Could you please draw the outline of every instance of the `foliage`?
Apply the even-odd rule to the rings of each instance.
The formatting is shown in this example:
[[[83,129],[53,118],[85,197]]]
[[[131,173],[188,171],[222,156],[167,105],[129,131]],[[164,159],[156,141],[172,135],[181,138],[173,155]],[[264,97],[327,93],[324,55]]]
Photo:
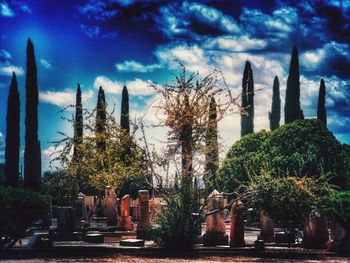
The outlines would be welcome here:
[[[345,168],[345,174],[347,182],[347,184],[350,188],[350,145],[348,144],[343,144],[342,147],[342,159],[344,160]]]
[[[23,235],[25,231],[30,225],[33,220],[38,218],[43,212],[46,204],[42,196],[32,191],[19,188],[5,187],[0,187],[0,235],[3,239],[0,239],[0,250],[5,250],[11,248]]]
[[[16,76],[14,72],[13,73],[8,98],[7,110],[6,125],[6,136],[5,159],[5,169],[6,179],[5,184],[14,187],[18,187],[19,183],[19,163],[20,131],[20,102]]]
[[[254,85],[253,74],[250,62],[248,60],[245,65],[242,82],[242,108],[243,108],[245,112],[241,115],[241,137],[254,132]]]
[[[214,97],[212,97],[209,106],[209,112],[207,128],[206,133],[206,146],[207,148],[205,154],[206,159],[205,170],[206,187],[210,193],[215,187],[216,189],[215,182],[215,176],[218,169],[219,161],[219,151],[218,138],[217,119],[217,115],[216,102]],[[212,185],[211,187],[208,185]]]
[[[134,199],[136,199],[138,195],[138,191],[141,190],[149,190],[151,194],[152,186],[150,182],[152,182],[152,177],[150,173],[146,175],[142,174],[132,175],[127,178],[122,182],[120,187],[118,189],[117,193],[118,197],[122,198],[124,195],[128,194]]]
[[[249,205],[254,208],[257,212],[266,211],[275,221],[292,228],[296,228],[302,226],[306,219],[312,213],[319,213],[323,211],[328,207],[330,198],[334,190],[332,186],[323,178],[316,179],[307,177],[286,176],[281,178],[276,178],[270,173],[262,172],[264,173],[260,176],[252,178],[252,180],[249,184],[248,189],[257,193],[248,200]]]
[[[74,139],[73,160],[74,158],[78,158],[80,157],[79,148],[79,144],[80,146],[83,142],[83,128],[84,130],[83,121],[83,111],[82,104],[81,91],[80,84],[78,84],[76,95],[76,102],[75,106],[76,114],[75,112],[74,132]]]
[[[35,57],[34,52],[34,47],[32,41],[28,38],[27,49],[27,62],[26,64],[27,68],[26,73],[26,105],[25,128],[25,141],[24,164],[24,187],[38,191],[41,186],[40,159],[39,155],[38,126],[38,92],[37,73]]]
[[[66,170],[58,170],[53,172],[46,171],[43,176],[43,187],[42,192],[48,195],[51,195],[53,205],[61,205],[59,206],[71,205],[76,198],[78,193],[78,186],[74,176],[69,175]]]
[[[325,103],[326,89],[324,79],[321,79],[319,91],[318,103],[317,112],[317,119],[321,121],[324,125],[327,125],[327,120]]]
[[[272,101],[271,112],[269,112],[270,128],[270,130],[274,130],[279,128],[280,127],[281,107],[280,88],[279,85],[280,87],[278,76],[275,76],[273,86],[273,90]]]
[[[243,137],[232,146],[227,155],[227,157],[224,161],[222,167],[218,170],[217,179],[217,183],[221,190],[229,191],[230,192],[239,187],[243,183],[249,180],[249,174],[259,174],[263,166],[263,162],[262,160],[264,156],[261,152],[262,144],[270,134],[264,130],[260,131],[261,132],[249,134]]]
[[[318,178],[323,175],[327,175],[331,177],[330,182],[343,188],[346,188],[345,163],[341,145],[330,131],[329,131],[319,120],[299,120],[289,124],[284,125],[274,131],[270,132],[261,131],[261,132],[244,137],[232,146],[222,167],[218,173],[218,181],[223,190],[230,191],[234,190],[240,183],[248,181],[250,175],[260,175],[263,170],[268,171],[278,177],[282,177],[289,172],[297,175]]]
[[[330,201],[331,205],[329,206],[328,207],[328,213],[329,217],[341,224],[347,229],[349,229],[350,225],[350,191],[335,191]]]
[[[153,230],[153,234],[155,241],[164,248],[172,250],[192,249],[195,240],[198,235],[202,223],[204,219],[203,215],[199,211],[199,205],[198,190],[192,188],[189,192],[187,187],[182,187],[178,190],[169,192],[165,197],[167,202],[167,206],[164,211],[156,219],[156,225]]]
[[[126,86],[124,86],[122,92],[121,112],[120,123],[121,127],[128,133],[130,133],[129,114],[129,99],[128,90]]]
[[[303,114],[300,105],[300,81],[299,66],[298,51],[296,47],[294,47],[292,53],[288,77],[287,81],[287,85],[285,101],[285,123],[290,123],[294,121],[294,120],[303,119]]]

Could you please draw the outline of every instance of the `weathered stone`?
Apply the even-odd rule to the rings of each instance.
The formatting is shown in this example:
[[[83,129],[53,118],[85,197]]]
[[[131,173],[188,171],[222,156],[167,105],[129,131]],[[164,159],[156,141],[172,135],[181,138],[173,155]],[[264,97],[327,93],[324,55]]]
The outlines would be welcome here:
[[[75,201],[75,217],[79,220],[87,220],[88,218],[87,214],[86,201],[85,199],[86,197],[81,191],[78,195],[76,200]]]
[[[350,236],[345,228],[341,225],[339,223],[333,222],[331,225],[331,236],[332,242],[329,248],[332,251],[343,253],[349,253],[350,249]]]
[[[326,220],[320,217],[316,216],[310,216],[304,226],[303,233],[303,246],[309,248],[325,248],[327,243],[329,240],[329,234]]]
[[[259,238],[260,239],[264,240],[266,242],[270,242],[274,241],[274,224],[272,218],[264,211],[263,210],[260,214],[260,223],[261,229],[260,233]]]
[[[149,191],[147,190],[139,190],[138,193],[138,216],[139,214],[137,229],[136,234],[137,232],[137,238],[140,239],[145,239],[149,238],[150,232],[150,221],[149,200]]]
[[[74,230],[75,223],[74,220],[74,214],[73,207],[68,206],[64,206],[60,207],[55,207],[55,208],[57,215],[57,227],[58,231],[67,232],[73,232]]]
[[[105,192],[105,210],[107,222],[108,227],[109,226],[114,226],[117,224],[117,220],[116,201],[116,196],[113,189],[109,186],[107,186]]]
[[[238,201],[233,204],[231,211],[230,232],[230,247],[241,247],[245,245],[244,236],[244,206],[242,202]]]
[[[206,220],[206,232],[203,236],[203,243],[205,246],[226,245],[228,244],[228,235],[226,234],[226,230],[224,218],[224,211],[222,210],[214,214],[208,216]],[[210,211],[223,208],[224,206],[224,196],[215,190],[209,195],[209,199],[208,210]]]
[[[131,223],[130,211],[130,207],[131,199],[130,195],[125,195],[121,200],[120,210],[122,211],[120,213],[121,215],[119,219],[119,225],[124,227],[125,230],[130,231],[134,229],[134,226],[132,222]]]
[[[84,239],[85,242],[96,243],[103,243],[104,241],[104,236],[102,234],[94,233],[92,234],[86,234],[83,239]]]
[[[120,246],[137,247],[144,247],[145,243],[143,239],[124,239],[126,240],[121,240],[120,242]]]

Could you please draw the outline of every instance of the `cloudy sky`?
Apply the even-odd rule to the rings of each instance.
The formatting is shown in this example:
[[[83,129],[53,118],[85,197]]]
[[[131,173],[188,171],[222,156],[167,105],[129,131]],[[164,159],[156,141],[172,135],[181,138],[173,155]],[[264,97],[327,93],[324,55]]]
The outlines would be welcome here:
[[[171,82],[179,69],[175,59],[180,60],[189,70],[205,74],[215,69],[222,70],[229,87],[235,94],[239,93],[244,64],[247,59],[252,63],[256,91],[255,102],[255,130],[268,129],[268,112],[271,106],[272,81],[275,75],[280,77],[282,102],[284,97],[291,50],[296,44],[300,52],[301,80],[301,104],[307,118],[315,117],[319,84],[321,78],[325,79],[327,91],[327,108],[329,128],[341,142],[350,143],[350,0],[336,1],[284,1],[280,0],[252,1],[237,0],[233,1],[171,1],[107,0],[52,1],[38,0],[0,0],[0,159],[3,159],[7,96],[12,71],[17,72],[21,101],[22,125],[21,129],[23,134],[24,112],[25,52],[27,37],[31,38],[35,46],[40,93],[39,118],[39,134],[42,145],[44,163],[46,167],[52,148],[50,141],[60,138],[56,131],[71,132],[71,127],[61,119],[60,109],[73,103],[77,82],[83,86],[83,107],[93,108],[96,103],[97,88],[102,84],[110,108],[116,105],[118,115],[122,85],[126,84],[130,92],[132,117],[142,115],[154,99],[155,93],[146,82],[161,83]],[[240,128],[239,115],[226,117],[219,125],[224,150],[239,138]],[[147,128],[146,133],[150,141],[156,144],[165,133],[164,129]],[[145,116],[146,124],[150,125],[157,120],[151,107]]]

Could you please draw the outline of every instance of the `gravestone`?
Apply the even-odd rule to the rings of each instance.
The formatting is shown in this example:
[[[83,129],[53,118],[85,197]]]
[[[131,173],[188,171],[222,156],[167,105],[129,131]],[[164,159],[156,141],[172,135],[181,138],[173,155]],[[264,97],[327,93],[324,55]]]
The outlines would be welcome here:
[[[76,200],[75,201],[75,217],[79,220],[87,220],[88,218],[87,214],[86,201],[86,197],[81,191],[78,195]]]
[[[73,232],[75,223],[74,222],[74,212],[73,207],[67,206],[58,206],[56,207],[55,207],[57,218],[57,230],[61,232]]]
[[[113,189],[109,186],[107,186],[105,190],[105,210],[107,222],[107,226],[114,226],[117,224],[117,220],[116,201],[116,195]]]
[[[145,239],[149,238],[150,234],[151,223],[150,221],[149,200],[149,191],[147,190],[139,190],[138,193],[138,222],[136,234],[137,234],[137,239]]]
[[[203,236],[203,242],[204,246],[227,245],[228,243],[228,235],[226,234],[226,230],[224,218],[224,210],[222,210],[214,214],[208,216],[206,220],[206,232]],[[216,190],[215,190],[209,195],[208,210],[210,211],[222,208],[224,207],[224,199],[223,195]]]
[[[230,247],[240,247],[245,246],[244,235],[244,206],[242,202],[238,201],[233,204],[231,211],[230,232]]]
[[[131,223],[130,211],[130,207],[131,199],[130,195],[126,195],[121,199],[120,210],[121,210],[120,213],[119,225],[124,227],[125,230],[130,231],[134,229],[134,226],[132,222]]]
[[[327,225],[327,221],[319,216],[310,216],[304,226],[303,233],[303,246],[307,248],[314,248],[316,249],[325,248],[329,239],[329,234]]]
[[[263,210],[260,214],[260,224],[261,228],[260,232],[259,239],[263,240],[266,242],[270,242],[274,241],[274,224],[272,218],[264,211]]]

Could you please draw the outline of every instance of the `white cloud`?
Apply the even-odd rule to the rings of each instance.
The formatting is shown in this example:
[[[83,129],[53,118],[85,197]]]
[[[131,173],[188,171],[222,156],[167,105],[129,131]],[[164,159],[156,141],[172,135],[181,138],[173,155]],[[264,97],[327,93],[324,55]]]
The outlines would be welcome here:
[[[70,105],[74,105],[75,104],[76,92],[72,90],[67,90],[63,91],[43,91],[39,93],[39,98],[41,102],[50,104],[55,105],[61,107],[66,107]],[[94,94],[92,90],[90,90],[86,92],[82,92],[82,102],[86,102],[91,98],[92,98]]]
[[[17,76],[22,76],[24,73],[24,71],[22,67],[20,67],[12,65],[4,66],[0,65],[0,75],[7,76],[11,76],[14,71]]]
[[[116,63],[115,65],[117,70],[123,72],[140,72],[142,73],[151,72],[157,69],[158,69],[162,67],[158,64],[144,65],[143,64],[133,60],[127,60],[121,63]]]
[[[52,65],[48,61],[44,59],[40,59],[40,64],[45,68],[49,70],[53,69]]]
[[[106,93],[117,94],[121,94],[123,86],[126,85],[128,89],[128,91],[130,95],[139,96],[147,96],[152,95],[156,92],[155,91],[151,86],[152,81],[150,80],[147,81],[136,78],[134,80],[130,80],[123,83],[117,80],[112,80],[109,78],[105,76],[97,76],[94,82],[94,86],[97,90],[101,85],[102,87]]]
[[[9,17],[13,17],[15,14],[8,4],[5,2],[1,2],[0,5],[0,13],[2,16]]]

